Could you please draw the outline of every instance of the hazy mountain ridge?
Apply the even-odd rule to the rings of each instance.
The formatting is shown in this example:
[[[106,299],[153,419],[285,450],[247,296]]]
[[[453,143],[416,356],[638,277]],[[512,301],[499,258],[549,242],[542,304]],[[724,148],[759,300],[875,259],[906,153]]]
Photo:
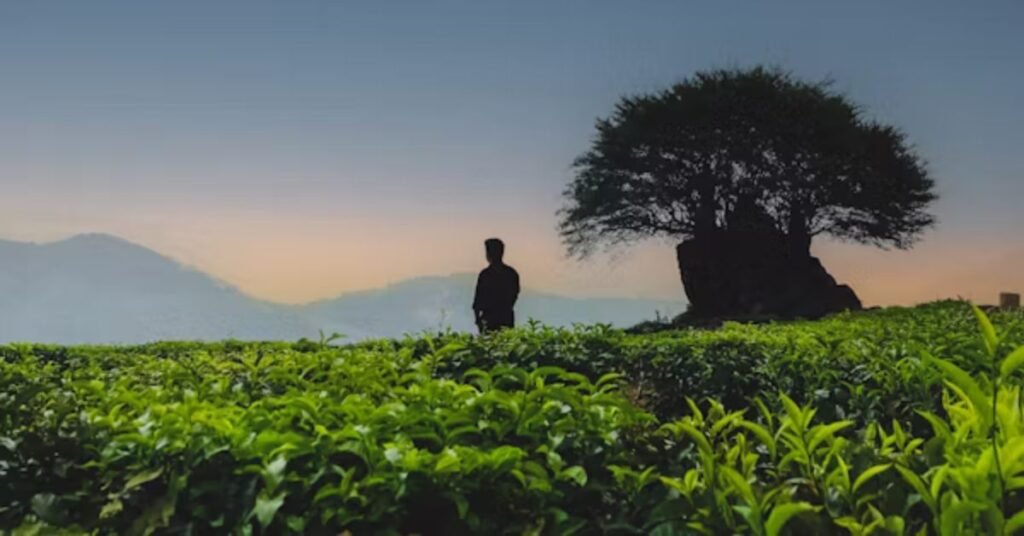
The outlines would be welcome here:
[[[273,303],[248,296],[233,286],[144,247],[109,235],[89,234],[43,245],[0,240],[0,342],[24,341],[66,343],[130,343],[169,339],[293,339],[316,336],[317,330],[344,332],[349,338],[388,337],[446,326],[459,330],[473,329],[469,307],[472,297],[474,278],[472,274],[420,277],[397,283],[384,288],[346,293],[338,297],[298,306]],[[634,299],[570,298],[525,290],[516,309],[519,321],[533,318],[552,325],[601,322],[625,325],[682,310],[683,302]]]
[[[80,235],[69,239],[48,244],[26,244],[7,242],[0,245],[0,342],[12,340],[69,343],[114,342],[135,342],[162,339],[286,338],[309,329],[301,317],[287,308],[249,297],[227,284],[148,249],[108,235]]]

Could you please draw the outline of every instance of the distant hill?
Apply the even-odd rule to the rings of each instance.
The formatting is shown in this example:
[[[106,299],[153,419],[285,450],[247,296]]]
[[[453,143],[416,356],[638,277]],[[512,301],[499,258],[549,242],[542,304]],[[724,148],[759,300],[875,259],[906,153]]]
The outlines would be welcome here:
[[[405,333],[450,326],[460,331],[473,328],[469,307],[472,296],[474,275],[415,278],[380,289],[355,292],[301,306],[291,306],[255,299],[224,283],[146,248],[109,235],[89,234],[47,244],[0,241],[0,342],[23,341],[66,343],[127,343],[174,339],[211,340],[228,338],[293,340],[302,337],[315,337],[318,329],[341,332],[353,339],[400,336]],[[682,311],[682,302],[628,299],[575,299],[525,290],[516,311],[521,322],[531,317],[550,325],[602,322],[625,326],[654,317],[657,310],[664,316]]]
[[[448,326],[460,331],[475,330],[470,309],[475,283],[475,274],[459,274],[450,276],[434,276],[414,278],[380,289],[348,293],[334,299],[315,302],[304,307],[313,322],[324,326],[345,326],[353,336],[376,335],[396,336],[405,333]],[[682,302],[639,299],[611,298],[573,298],[537,292],[527,289],[521,295],[516,307],[517,322],[522,324],[531,318],[552,326],[568,326],[574,323],[605,323],[626,327],[659,315],[665,316],[677,314],[685,308]]]
[[[41,245],[0,241],[0,341],[26,341],[72,343],[115,342],[135,342],[161,339],[290,338],[311,329],[297,312],[285,307],[251,298],[228,285],[141,246],[107,235],[80,235],[63,241]]]

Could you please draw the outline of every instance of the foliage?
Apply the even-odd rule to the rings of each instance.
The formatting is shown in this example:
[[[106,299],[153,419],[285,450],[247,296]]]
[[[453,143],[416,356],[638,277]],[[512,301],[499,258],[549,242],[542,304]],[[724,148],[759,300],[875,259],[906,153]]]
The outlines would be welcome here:
[[[786,392],[796,399],[813,403],[821,416],[867,422],[896,418],[927,429],[927,423],[916,416],[915,409],[936,407],[940,402],[939,372],[922,361],[921,350],[953,358],[955,363],[973,373],[988,371],[988,356],[976,340],[974,315],[966,304],[949,301],[914,307],[841,314],[823,320],[755,325],[729,323],[717,330],[691,329],[633,336],[604,326],[581,326],[571,331],[534,326],[488,338],[476,338],[455,334],[443,337],[434,344],[458,341],[460,348],[439,365],[439,372],[456,380],[463,369],[508,364],[523,367],[556,366],[594,378],[610,372],[622,373],[643,407],[663,419],[676,417],[686,410],[685,395],[697,400],[714,397],[733,410],[749,406],[749,399],[757,394]],[[1006,344],[1024,344],[1024,314],[996,312],[992,320],[1006,331]],[[421,338],[395,343],[395,348],[412,348],[416,354],[429,348]]]
[[[561,212],[561,232],[571,252],[586,256],[598,243],[626,243],[652,235],[678,240],[708,235],[712,231],[745,228],[777,231],[804,248],[812,237],[821,234],[882,246],[908,247],[934,219],[925,210],[937,196],[923,163],[898,129],[865,118],[861,110],[827,83],[806,83],[782,71],[758,67],[750,70],[718,70],[701,72],[659,93],[622,98],[610,116],[597,122],[597,135],[590,149],[575,161],[576,176],[565,191],[566,206]]]
[[[598,326],[559,331],[537,326],[481,338],[450,334],[341,346],[320,343],[162,343],[132,347],[63,347],[23,345],[0,346],[0,530],[18,534],[101,533],[134,534],[464,534],[809,534],[1010,534],[1024,525],[1024,428],[1020,377],[1024,362],[1019,313],[975,313],[963,303],[942,304],[838,316],[824,321],[633,335]]]

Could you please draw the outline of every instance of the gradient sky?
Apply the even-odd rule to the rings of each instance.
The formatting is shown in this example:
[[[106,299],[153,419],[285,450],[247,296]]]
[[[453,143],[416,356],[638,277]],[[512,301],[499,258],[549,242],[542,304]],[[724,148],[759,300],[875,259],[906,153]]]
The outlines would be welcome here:
[[[930,165],[943,199],[934,207],[941,223],[911,252],[888,252],[818,240],[815,247],[834,276],[853,285],[869,304],[907,303],[956,295],[993,302],[997,290],[1024,290],[1024,2],[1009,1],[705,2],[516,1],[512,2],[178,0],[165,2],[1,0],[0,22],[0,238],[46,241],[82,232],[108,232],[139,242],[235,284],[253,295],[295,303],[419,275],[472,271],[482,265],[481,239],[501,235],[527,286],[576,295],[681,297],[672,248],[655,242],[581,264],[565,259],[555,231],[555,213],[575,155],[586,149],[596,117],[606,114],[622,94],[660,89],[702,68],[770,63],[814,80],[827,77],[873,115],[903,127]]]

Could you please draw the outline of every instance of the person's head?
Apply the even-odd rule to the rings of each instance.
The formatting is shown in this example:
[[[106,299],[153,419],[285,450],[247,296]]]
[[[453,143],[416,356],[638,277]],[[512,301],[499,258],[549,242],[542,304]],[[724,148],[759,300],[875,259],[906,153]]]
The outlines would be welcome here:
[[[485,245],[486,257],[489,263],[493,264],[502,262],[504,251],[504,244],[499,238],[490,238],[485,241]]]

